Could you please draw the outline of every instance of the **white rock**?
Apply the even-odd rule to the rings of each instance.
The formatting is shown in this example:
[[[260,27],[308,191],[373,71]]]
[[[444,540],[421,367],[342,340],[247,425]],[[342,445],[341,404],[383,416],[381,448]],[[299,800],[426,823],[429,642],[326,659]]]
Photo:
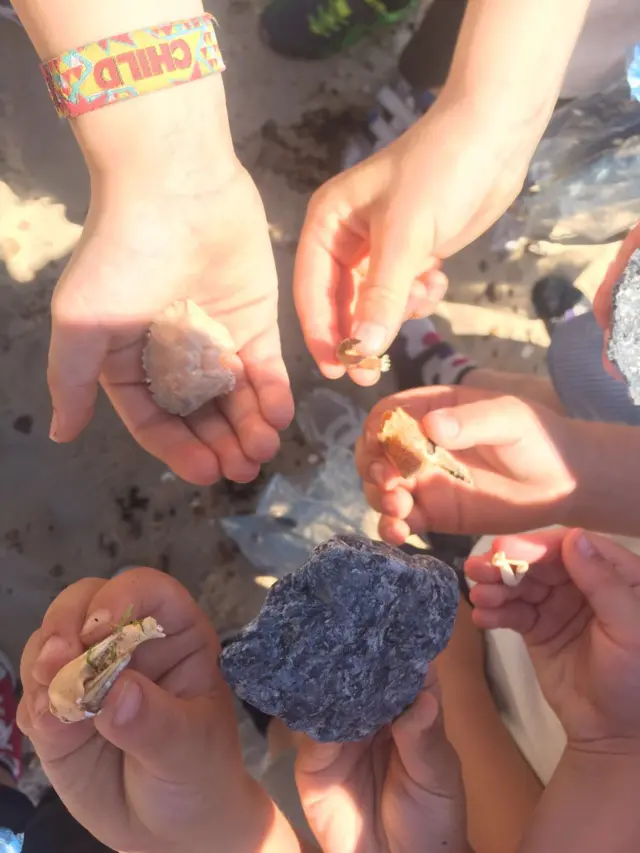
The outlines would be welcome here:
[[[143,353],[143,364],[153,397],[159,406],[170,413],[184,417],[195,411],[207,402],[232,390],[235,385],[235,376],[229,366],[227,357],[235,353],[237,349],[226,327],[213,319],[191,300],[183,300],[174,303],[156,317],[149,330],[149,337]]]

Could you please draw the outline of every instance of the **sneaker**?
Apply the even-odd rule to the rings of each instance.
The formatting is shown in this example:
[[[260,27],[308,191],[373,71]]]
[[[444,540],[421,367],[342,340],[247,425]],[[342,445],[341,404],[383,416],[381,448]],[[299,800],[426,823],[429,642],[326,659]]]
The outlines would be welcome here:
[[[22,735],[16,724],[16,718],[18,702],[16,694],[17,681],[13,667],[4,653],[0,652],[0,765],[10,773],[16,783],[20,777],[22,770]]]
[[[544,322],[550,338],[557,326],[592,310],[592,305],[587,297],[567,279],[557,276],[548,276],[537,281],[533,286],[531,298],[533,307],[537,317]]]
[[[403,20],[416,5],[417,0],[272,0],[261,15],[260,30],[264,41],[274,52],[290,58],[305,59],[322,59],[342,51],[379,27],[393,25]]]

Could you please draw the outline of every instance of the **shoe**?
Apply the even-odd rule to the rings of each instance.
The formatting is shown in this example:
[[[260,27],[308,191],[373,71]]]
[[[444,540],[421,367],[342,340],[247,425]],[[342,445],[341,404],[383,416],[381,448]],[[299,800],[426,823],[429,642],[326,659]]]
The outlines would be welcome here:
[[[533,307],[537,317],[544,322],[550,337],[557,326],[577,316],[590,312],[592,308],[591,303],[587,297],[567,279],[559,276],[548,276],[537,281],[533,286],[531,298]]]
[[[17,683],[14,670],[5,654],[0,651],[0,766],[7,770],[16,782],[20,778],[22,771],[22,735],[16,724],[16,718],[18,702],[16,694]]]
[[[260,21],[260,33],[266,44],[275,52],[286,57],[300,59],[322,59],[340,52],[381,26],[388,26],[401,22],[416,5],[417,0],[339,0],[273,0],[262,13]]]

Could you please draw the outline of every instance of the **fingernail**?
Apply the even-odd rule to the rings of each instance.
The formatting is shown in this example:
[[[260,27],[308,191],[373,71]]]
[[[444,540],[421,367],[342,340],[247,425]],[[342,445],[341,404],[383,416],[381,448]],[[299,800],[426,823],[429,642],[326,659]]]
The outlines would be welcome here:
[[[460,431],[460,425],[456,417],[451,413],[445,410],[441,410],[433,413],[431,417],[436,420],[439,430],[443,437],[448,438],[456,437]]]
[[[113,719],[115,726],[123,726],[129,724],[137,715],[141,705],[142,697],[141,689],[137,683],[132,681],[127,681],[122,688],[117,704]]]
[[[384,466],[379,462],[375,462],[371,464],[369,470],[369,474],[371,481],[378,485],[382,485],[384,481]]]
[[[49,436],[50,440],[57,442],[57,414],[54,408],[50,427]]]
[[[591,541],[583,531],[578,537],[576,541],[576,549],[580,555],[586,558],[593,558],[598,552]]]
[[[358,351],[365,355],[380,355],[385,347],[387,336],[387,331],[385,327],[374,323],[366,322],[356,325],[353,334],[355,338],[359,339],[360,343],[358,346]]]
[[[108,625],[111,629],[114,625],[110,611],[102,609],[93,613],[85,622],[81,630],[81,635],[93,632],[99,628]]]
[[[69,645],[67,641],[56,635],[51,635],[44,644],[36,660],[36,664],[44,664],[59,659],[69,653]]]
[[[33,710],[34,722],[42,718],[45,714],[49,712],[50,703],[49,702],[48,691],[45,689],[40,689],[33,698]]]

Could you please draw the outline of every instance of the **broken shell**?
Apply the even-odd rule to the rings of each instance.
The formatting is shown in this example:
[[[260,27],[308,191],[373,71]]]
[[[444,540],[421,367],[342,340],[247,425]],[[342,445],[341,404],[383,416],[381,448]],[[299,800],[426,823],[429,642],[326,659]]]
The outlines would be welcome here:
[[[470,472],[447,451],[437,445],[424,435],[417,421],[400,407],[383,413],[378,438],[391,462],[395,465],[402,477],[409,478],[418,474],[428,465],[433,465],[453,477],[469,484],[472,483]]]
[[[64,666],[51,681],[48,692],[51,712],[64,723],[73,723],[94,716],[100,711],[103,701],[120,673],[126,668],[136,647],[147,640],[165,637],[164,631],[153,617],[128,623],[100,642],[90,647],[87,651]]]
[[[493,554],[492,561],[492,565],[499,568],[502,582],[509,587],[516,587],[521,583],[529,569],[529,562],[522,560],[507,559],[505,552],[499,551]]]
[[[336,356],[339,362],[347,367],[358,367],[364,369],[378,369],[383,373],[388,372],[391,367],[390,357],[386,354],[381,356],[366,356],[358,352],[357,347],[361,343],[360,339],[354,338],[348,338],[339,345],[336,352]]]
[[[148,339],[143,352],[143,365],[152,395],[159,406],[170,413],[185,417],[216,397],[230,392],[235,387],[235,376],[228,363],[228,356],[237,352],[237,348],[225,326],[214,320],[192,300],[182,300],[172,304],[156,317],[150,327]]]

